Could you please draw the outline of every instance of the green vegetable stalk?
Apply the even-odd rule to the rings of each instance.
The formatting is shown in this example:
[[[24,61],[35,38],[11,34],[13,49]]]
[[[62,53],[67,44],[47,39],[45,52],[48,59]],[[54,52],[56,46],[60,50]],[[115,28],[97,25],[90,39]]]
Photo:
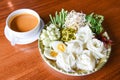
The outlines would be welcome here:
[[[51,23],[57,25],[55,26],[63,27],[65,20],[65,19],[67,15],[67,10],[66,12],[63,8],[60,13],[59,11],[59,15],[57,11],[56,10],[55,17],[52,17],[52,15],[48,15],[50,16]]]

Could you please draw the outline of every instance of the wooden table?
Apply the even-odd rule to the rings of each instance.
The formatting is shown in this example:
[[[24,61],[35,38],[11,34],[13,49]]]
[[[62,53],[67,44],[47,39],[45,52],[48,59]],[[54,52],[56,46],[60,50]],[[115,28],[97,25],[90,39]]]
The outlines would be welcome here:
[[[120,0],[0,0],[0,80],[120,80],[120,34]],[[77,11],[82,11],[85,13],[89,13],[93,12],[104,15],[105,17],[104,26],[107,31],[108,31],[109,35],[113,41],[113,43],[111,55],[106,65],[100,70],[90,75],[81,77],[74,77],[61,74],[51,69],[42,59],[38,50],[38,42],[36,41],[30,44],[24,45],[19,45],[11,46],[10,42],[7,40],[4,34],[5,22],[8,15],[13,11],[17,9],[21,9],[22,8],[29,8],[34,10],[38,12],[38,13],[44,21],[46,24],[49,20],[48,14],[54,14],[55,11],[60,11],[62,7],[63,8],[69,10],[69,11],[73,9]]]

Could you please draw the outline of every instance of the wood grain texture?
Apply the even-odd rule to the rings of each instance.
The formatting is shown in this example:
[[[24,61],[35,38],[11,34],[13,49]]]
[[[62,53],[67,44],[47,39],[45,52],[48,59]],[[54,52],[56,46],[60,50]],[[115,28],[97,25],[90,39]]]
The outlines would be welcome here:
[[[120,80],[120,34],[120,0],[0,0],[0,80]],[[56,10],[57,11],[60,11],[62,7],[63,8],[68,10],[72,10],[73,9],[77,11],[82,11],[85,13],[89,13],[94,12],[98,14],[101,14],[105,16],[104,27],[107,31],[109,34],[109,35],[113,41],[113,43],[111,55],[107,63],[103,68],[96,72],[90,75],[81,77],[74,77],[61,74],[51,69],[42,59],[40,55],[38,50],[37,41],[34,42],[30,44],[24,45],[19,45],[11,46],[9,42],[5,37],[4,34],[5,22],[8,15],[13,11],[22,8],[29,8],[34,10],[37,11],[40,16],[45,22],[46,24],[49,20],[48,14],[54,14]]]

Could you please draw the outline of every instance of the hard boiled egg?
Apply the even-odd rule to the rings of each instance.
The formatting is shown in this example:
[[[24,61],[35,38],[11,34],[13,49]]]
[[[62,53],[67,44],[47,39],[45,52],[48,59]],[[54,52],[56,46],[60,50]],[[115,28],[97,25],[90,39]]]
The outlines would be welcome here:
[[[57,52],[49,48],[45,48],[44,53],[45,57],[52,60],[56,60],[56,56],[59,54]]]
[[[66,46],[63,42],[59,41],[55,41],[51,43],[51,47],[54,48],[52,49],[58,53],[64,53],[66,50]]]
[[[59,41],[54,41],[52,42],[51,42],[50,46],[52,47],[50,48],[45,48],[44,53],[45,57],[52,60],[56,60],[56,56],[57,58],[58,54],[61,54],[65,52],[66,50],[66,46],[63,42]]]

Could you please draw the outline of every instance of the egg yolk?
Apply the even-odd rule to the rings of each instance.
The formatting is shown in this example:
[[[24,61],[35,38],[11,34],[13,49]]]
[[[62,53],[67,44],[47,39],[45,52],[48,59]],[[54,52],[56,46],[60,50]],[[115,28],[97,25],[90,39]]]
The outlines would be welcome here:
[[[57,49],[63,52],[65,51],[65,45],[62,44],[58,44]]]
[[[55,51],[51,51],[50,54],[52,57],[56,57],[58,55]]]

